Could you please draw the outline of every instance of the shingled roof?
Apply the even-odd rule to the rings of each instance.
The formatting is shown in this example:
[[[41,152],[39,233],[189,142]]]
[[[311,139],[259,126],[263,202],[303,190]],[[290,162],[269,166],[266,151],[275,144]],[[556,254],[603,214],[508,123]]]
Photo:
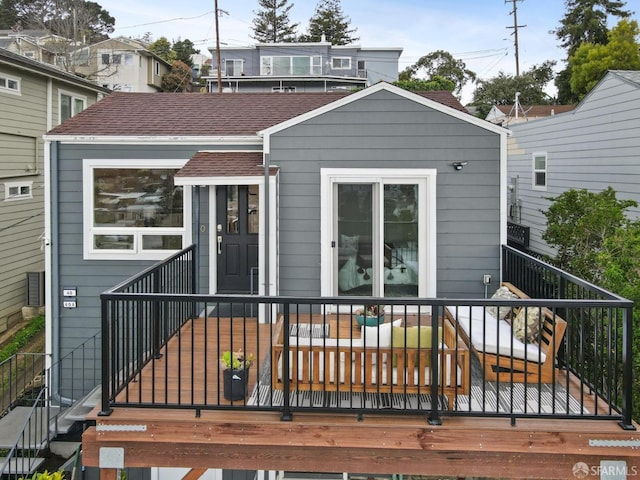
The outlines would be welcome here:
[[[291,93],[287,94],[261,93],[186,94],[180,93],[120,93],[112,94],[50,131],[48,135],[98,136],[248,136],[345,97],[348,93]],[[464,108],[450,92],[435,91],[422,93],[424,97],[464,112]]]

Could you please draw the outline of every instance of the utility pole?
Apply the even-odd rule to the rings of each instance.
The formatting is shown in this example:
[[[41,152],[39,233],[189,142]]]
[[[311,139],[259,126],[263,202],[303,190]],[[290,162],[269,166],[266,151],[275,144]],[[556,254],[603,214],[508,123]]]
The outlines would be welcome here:
[[[217,79],[218,93],[222,93],[222,87],[221,64],[220,48],[219,27],[219,19],[218,0],[214,0],[215,29],[216,31],[216,53],[217,75]]]
[[[516,76],[520,76],[519,67],[519,55],[518,32],[518,28],[523,28],[527,25],[518,25],[517,16],[517,2],[525,0],[505,0],[505,4],[508,3],[513,3],[513,9],[511,13],[514,18],[514,23],[513,27],[505,27],[513,30],[515,55],[516,69]]]

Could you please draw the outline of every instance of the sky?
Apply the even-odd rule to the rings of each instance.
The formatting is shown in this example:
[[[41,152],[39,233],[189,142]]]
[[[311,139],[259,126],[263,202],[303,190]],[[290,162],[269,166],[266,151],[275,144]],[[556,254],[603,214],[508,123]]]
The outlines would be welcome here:
[[[399,61],[399,71],[411,65],[422,56],[437,50],[445,50],[463,62],[482,79],[491,79],[501,72],[512,75],[516,74],[513,4],[513,0],[341,0],[342,10],[351,19],[351,27],[357,29],[354,35],[361,38],[357,43],[365,47],[400,47],[404,49]],[[113,36],[140,37],[147,33],[155,40],[163,36],[170,41],[190,39],[203,54],[210,54],[209,48],[214,47],[216,38],[214,10],[214,0],[190,0],[185,3],[173,0],[97,0],[116,20]],[[558,27],[565,12],[564,0],[517,0],[519,68],[521,73],[547,60],[557,60],[556,71],[564,68],[565,53],[551,31]],[[218,9],[223,11],[219,19],[219,34],[221,45],[244,46],[253,44],[251,24],[259,7],[257,0],[218,0]],[[292,23],[299,23],[298,32],[305,33],[316,6],[317,0],[290,0],[291,8],[289,16]],[[640,0],[626,0],[626,9],[636,12],[633,19],[640,19]],[[463,104],[471,100],[474,86],[469,86],[462,91]],[[548,93],[555,94],[553,86],[549,86]]]

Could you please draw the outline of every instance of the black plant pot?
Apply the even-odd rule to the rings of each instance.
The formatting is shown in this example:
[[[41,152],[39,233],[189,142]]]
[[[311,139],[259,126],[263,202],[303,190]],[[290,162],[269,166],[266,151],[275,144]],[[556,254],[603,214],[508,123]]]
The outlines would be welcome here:
[[[235,370],[227,369],[223,371],[223,395],[226,400],[241,400],[247,397],[248,387],[249,369]]]

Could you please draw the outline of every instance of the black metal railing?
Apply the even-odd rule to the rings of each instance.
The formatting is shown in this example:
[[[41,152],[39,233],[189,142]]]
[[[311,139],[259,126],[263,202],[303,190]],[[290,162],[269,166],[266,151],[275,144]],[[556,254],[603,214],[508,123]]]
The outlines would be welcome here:
[[[298,411],[310,411],[403,414],[427,414],[434,424],[443,416],[483,416],[612,419],[631,429],[630,303],[505,246],[503,278],[530,296],[516,299],[438,299],[346,297],[316,297],[310,298],[200,295],[190,292],[193,282],[157,282],[144,280],[176,267],[177,278],[193,278],[189,249],[102,295],[103,320],[103,382],[102,415],[108,415],[115,406],[202,409],[246,409],[279,411],[285,420]],[[508,324],[519,311],[537,313],[538,336],[521,346],[523,358],[516,357],[516,342],[512,335],[495,347]],[[218,364],[225,351],[240,351],[255,356],[252,367],[229,375]],[[367,328],[357,326],[357,311],[368,304],[384,306],[386,322]],[[482,337],[464,325],[464,318],[480,312],[475,324],[482,326]],[[494,372],[487,371],[491,348],[501,351]],[[488,314],[490,307],[508,310],[507,320]],[[236,385],[240,381],[240,395],[231,388],[232,400],[224,388]],[[563,299],[559,292],[572,293]]]
[[[507,222],[507,239],[510,246],[518,247],[520,250],[529,248],[530,228],[531,227],[525,226],[517,223],[511,222]]]

